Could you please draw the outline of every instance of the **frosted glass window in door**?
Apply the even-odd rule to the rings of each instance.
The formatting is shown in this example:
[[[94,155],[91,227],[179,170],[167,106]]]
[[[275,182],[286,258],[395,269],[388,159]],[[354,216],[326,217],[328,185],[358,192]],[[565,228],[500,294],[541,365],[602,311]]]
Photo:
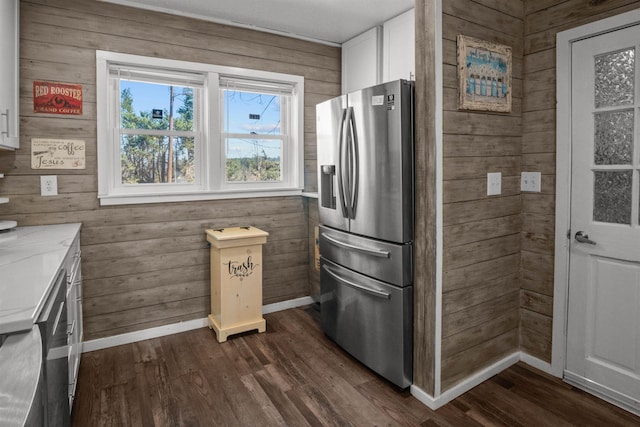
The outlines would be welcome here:
[[[632,183],[633,171],[630,170],[626,171],[594,171],[594,202],[593,217],[594,221],[622,224],[630,224],[631,219],[632,193]]]
[[[633,104],[634,100],[635,51],[634,47],[622,51],[600,55],[595,57],[595,104],[596,108],[616,106]]]
[[[594,142],[595,147],[594,160],[596,165],[630,165],[632,160],[633,144],[634,114],[633,110],[623,110],[621,111],[603,112],[594,114],[595,129]]]

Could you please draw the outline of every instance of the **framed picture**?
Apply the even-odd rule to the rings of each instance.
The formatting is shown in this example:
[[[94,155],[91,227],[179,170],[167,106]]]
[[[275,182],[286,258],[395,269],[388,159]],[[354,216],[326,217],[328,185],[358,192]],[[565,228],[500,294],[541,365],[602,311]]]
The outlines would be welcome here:
[[[510,47],[465,36],[457,35],[457,63],[459,90],[458,109],[500,112],[510,112],[512,101],[512,86],[511,82],[512,66],[512,52]]]

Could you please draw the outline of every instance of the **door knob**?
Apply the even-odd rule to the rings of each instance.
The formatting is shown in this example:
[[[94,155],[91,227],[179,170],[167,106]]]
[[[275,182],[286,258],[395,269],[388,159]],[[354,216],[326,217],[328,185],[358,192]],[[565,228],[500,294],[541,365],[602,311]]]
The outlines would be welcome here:
[[[582,231],[578,231],[575,235],[575,239],[579,242],[581,243],[585,243],[593,245],[596,245],[596,242],[588,238],[590,237]]]

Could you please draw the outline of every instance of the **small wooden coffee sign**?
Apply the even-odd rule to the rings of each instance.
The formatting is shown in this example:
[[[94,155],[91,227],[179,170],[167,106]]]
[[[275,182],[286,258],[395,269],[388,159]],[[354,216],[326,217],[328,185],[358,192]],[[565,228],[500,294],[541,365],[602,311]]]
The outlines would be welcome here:
[[[34,138],[31,142],[31,169],[86,169],[85,150],[85,140],[53,139],[40,139]]]

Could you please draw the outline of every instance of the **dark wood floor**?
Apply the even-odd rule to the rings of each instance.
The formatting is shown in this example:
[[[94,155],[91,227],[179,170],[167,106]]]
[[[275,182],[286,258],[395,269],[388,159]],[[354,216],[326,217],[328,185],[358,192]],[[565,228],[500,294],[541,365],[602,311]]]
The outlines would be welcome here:
[[[218,344],[212,331],[205,328],[174,335],[83,354],[76,399],[72,418],[74,426],[396,426],[640,426],[639,418],[523,364],[517,364],[482,384],[435,412],[430,410],[405,391],[399,390],[356,362],[324,336],[319,327],[315,308],[308,307],[267,314],[267,332],[236,335],[223,344]]]

